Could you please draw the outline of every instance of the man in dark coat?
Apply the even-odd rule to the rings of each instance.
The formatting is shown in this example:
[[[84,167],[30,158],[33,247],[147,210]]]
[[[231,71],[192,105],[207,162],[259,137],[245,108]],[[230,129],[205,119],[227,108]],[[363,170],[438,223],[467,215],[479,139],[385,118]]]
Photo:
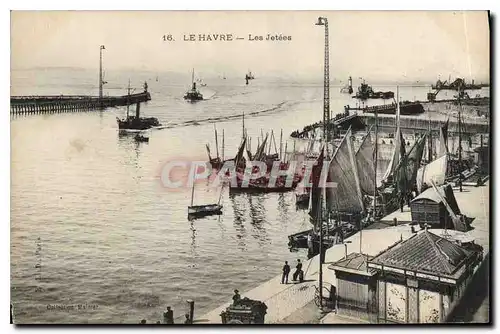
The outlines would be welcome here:
[[[167,324],[174,324],[173,309],[172,311],[170,306],[167,306],[167,310],[168,311],[164,312],[164,322]]]
[[[296,270],[293,275],[293,281],[296,281],[298,277],[302,270],[302,264],[299,258],[297,261]]]
[[[281,284],[288,284],[288,277],[291,269],[290,268],[287,261],[285,261],[285,265],[284,265],[282,270],[283,272],[282,277]]]
[[[232,300],[233,298],[233,303],[235,304],[239,303],[241,299],[241,295],[240,295],[238,290],[236,289],[235,288],[233,297]]]

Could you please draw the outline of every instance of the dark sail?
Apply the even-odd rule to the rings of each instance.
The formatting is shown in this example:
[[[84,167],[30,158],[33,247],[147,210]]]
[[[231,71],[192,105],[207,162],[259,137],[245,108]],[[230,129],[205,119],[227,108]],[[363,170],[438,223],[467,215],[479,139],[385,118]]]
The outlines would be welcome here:
[[[266,145],[268,138],[268,134],[266,134],[266,136],[262,143],[258,146],[257,150],[253,158],[256,161],[261,161],[264,159],[265,155],[265,151]]]
[[[411,190],[415,186],[417,175],[423,155],[423,153],[426,141],[426,134],[417,140],[412,147],[407,155],[402,159],[400,164],[395,174],[398,180],[399,188],[403,194]]]
[[[439,147],[437,154],[438,154],[438,158],[445,154],[449,152],[448,145],[448,132],[449,118],[444,125],[440,127]]]
[[[244,137],[242,142],[238,150],[238,152],[235,158],[235,161],[236,167],[239,165],[243,158],[243,154],[246,146],[246,137]]]
[[[382,179],[383,181],[387,181],[394,173],[396,169],[402,158],[405,154],[405,144],[403,136],[399,126],[398,126],[395,137],[395,144],[393,154],[390,161],[389,165]]]
[[[337,211],[341,212],[358,213],[364,210],[361,195],[358,191],[357,176],[353,150],[352,146],[351,131],[349,130],[343,139],[340,145],[337,149],[329,165],[328,181],[337,183],[336,188],[326,188],[326,194],[327,206],[329,210]]]
[[[375,173],[374,164],[374,147],[372,143],[370,134],[369,132],[364,138],[358,150],[355,155],[358,173],[359,180],[361,189],[364,194],[373,195],[375,190],[374,182],[376,177]]]

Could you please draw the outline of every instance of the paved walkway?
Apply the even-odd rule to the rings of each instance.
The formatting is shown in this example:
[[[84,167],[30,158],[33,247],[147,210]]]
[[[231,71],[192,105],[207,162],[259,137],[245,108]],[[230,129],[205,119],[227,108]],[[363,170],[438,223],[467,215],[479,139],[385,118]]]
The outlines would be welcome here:
[[[268,306],[265,323],[282,323],[286,319],[297,313],[314,300],[315,290],[318,281],[319,265],[319,260],[317,256],[303,263],[305,282],[285,285],[280,283],[281,274],[247,292],[242,293],[242,297],[263,301]],[[339,260],[345,256],[347,246],[347,253],[358,252],[374,256],[400,240],[405,240],[413,235],[409,224],[397,225],[379,229],[373,229],[361,231],[346,239],[344,244],[335,245],[327,250],[323,267],[323,280],[325,286],[336,285],[335,272],[327,268],[330,264]],[[464,214],[475,219],[471,224],[475,228],[468,233],[475,238],[476,242],[485,248],[485,255],[489,250],[489,181],[483,187],[464,187],[462,194],[454,187],[454,192],[459,207]],[[195,323],[221,323],[220,313],[230,306],[229,302],[218,307],[197,319]],[[332,319],[339,319],[346,322],[345,317],[340,318],[330,315],[327,321],[335,321]],[[293,270],[296,263],[291,263]],[[360,249],[360,240],[363,245]]]

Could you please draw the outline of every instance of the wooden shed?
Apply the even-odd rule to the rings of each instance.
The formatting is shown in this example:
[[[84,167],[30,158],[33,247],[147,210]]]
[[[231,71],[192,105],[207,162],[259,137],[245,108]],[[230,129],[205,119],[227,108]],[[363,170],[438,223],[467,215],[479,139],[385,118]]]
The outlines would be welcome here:
[[[411,201],[410,205],[412,222],[421,225],[428,224],[430,228],[448,228],[453,229],[454,227],[451,216],[442,200],[443,197],[455,215],[460,215],[461,213],[455,198],[451,185],[447,184],[437,188],[441,192],[441,196],[438,195],[433,187],[426,190]]]
[[[347,257],[336,262],[329,266],[329,269],[334,270],[337,281],[337,310],[338,314],[348,316],[365,320],[373,323],[377,321],[377,307],[376,292],[377,282],[376,275],[377,271],[368,267],[368,261],[373,258],[365,254],[355,253],[351,253]]]
[[[476,154],[476,161],[475,161],[478,166],[481,173],[485,175],[489,174],[489,147],[487,146],[481,146],[483,147],[478,147],[473,150]]]

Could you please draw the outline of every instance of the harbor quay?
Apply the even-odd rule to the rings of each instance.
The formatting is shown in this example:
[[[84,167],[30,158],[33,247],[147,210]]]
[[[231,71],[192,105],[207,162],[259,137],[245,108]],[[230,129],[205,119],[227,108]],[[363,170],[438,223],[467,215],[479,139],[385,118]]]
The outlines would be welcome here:
[[[281,277],[280,268],[276,268],[278,275],[251,290],[241,293],[241,296],[260,301],[267,305],[267,313],[265,317],[265,323],[269,324],[292,323],[317,323],[330,324],[353,323],[364,323],[368,321],[358,318],[340,315],[335,312],[323,313],[318,310],[314,312],[314,299],[319,276],[319,258],[316,256],[303,262],[304,281],[300,283],[281,284]],[[390,248],[396,243],[404,241],[419,233],[424,233],[418,225],[411,225],[410,210],[406,205],[401,214],[400,210],[380,220],[385,223],[378,224],[376,228],[368,228],[358,232],[348,238],[341,244],[334,245],[326,251],[323,267],[323,286],[329,289],[333,286],[337,288],[337,280],[334,270],[328,269],[332,264],[346,258],[354,253],[360,253],[369,257],[373,257]],[[476,244],[482,247],[484,256],[482,262],[489,261],[489,203],[490,181],[486,181],[483,186],[463,186],[462,193],[457,186],[452,189],[459,208],[462,213],[473,220],[471,224],[472,228],[465,234],[474,240]],[[194,324],[214,324],[221,323],[221,313],[232,303],[228,302],[195,319]],[[459,310],[463,307],[463,303],[471,302],[462,298],[449,307]],[[287,259],[292,267],[296,265],[292,255]],[[394,222],[394,217],[400,223],[390,225],[389,220]],[[478,280],[472,279],[470,285],[477,284]],[[483,302],[482,308],[490,308]],[[487,317],[478,321],[488,321]],[[477,311],[468,309],[468,313]],[[478,271],[479,264],[473,271]],[[448,310],[449,314],[454,310]],[[483,310],[483,313],[490,313]]]

